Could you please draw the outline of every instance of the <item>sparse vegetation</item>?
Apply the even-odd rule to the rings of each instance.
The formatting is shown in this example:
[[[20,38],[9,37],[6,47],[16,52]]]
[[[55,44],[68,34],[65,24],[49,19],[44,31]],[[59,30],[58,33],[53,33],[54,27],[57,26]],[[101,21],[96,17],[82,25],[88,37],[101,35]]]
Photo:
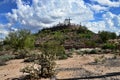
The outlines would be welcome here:
[[[77,51],[77,54],[83,56],[84,54],[85,53],[81,51]]]
[[[103,63],[105,60],[106,59],[104,55],[97,57],[94,59],[95,64],[96,63]]]
[[[57,25],[50,28],[43,29],[38,32],[39,33],[33,34],[29,32],[31,31],[25,29],[12,32],[5,38],[4,43],[1,47],[0,45],[0,51],[9,50],[14,51],[14,53],[12,54],[4,54],[0,55],[0,65],[4,65],[6,61],[13,59],[24,59],[24,62],[32,62],[33,64],[33,65],[25,67],[25,68],[21,70],[24,73],[28,73],[31,79],[31,80],[36,79],[44,78],[48,78],[56,76],[57,72],[56,71],[56,64],[55,60],[67,59],[68,57],[72,57],[72,56],[74,52],[82,56],[79,57],[81,57],[85,54],[90,55],[88,54],[95,55],[93,54],[108,53],[119,53],[119,43],[117,43],[117,45],[113,43],[109,43],[108,40],[110,39],[114,39],[118,36],[114,33],[105,31],[102,31],[97,34],[87,29],[87,27],[79,25],[74,25],[70,24],[72,25]],[[94,60],[95,63],[102,63],[106,60],[105,56],[98,56],[100,57],[95,57]],[[115,59],[119,56],[115,54],[114,54],[113,58]],[[33,52],[36,50],[38,52]],[[98,49],[95,48],[97,47]],[[83,51],[82,49],[83,47]]]
[[[5,55],[1,55],[0,58],[0,65],[4,65],[6,61],[8,61],[15,58],[15,55],[9,54],[3,54]]]
[[[36,51],[33,51],[29,52],[27,56],[24,60],[24,62],[33,62],[39,59],[39,55],[42,53]]]
[[[102,48],[103,49],[109,49],[113,50],[117,49],[117,45],[116,45],[112,43],[105,43]]]
[[[16,50],[29,48],[30,49],[34,48],[34,38],[30,32],[31,31],[27,30],[23,29],[24,30],[17,30],[19,31],[9,33],[9,34],[4,41],[4,45],[7,45],[11,47],[9,48],[12,48]]]
[[[107,40],[112,39],[116,39],[117,37],[117,36],[114,32],[102,31],[97,34],[100,36],[102,43],[107,42]]]
[[[27,57],[28,57],[30,52],[26,49],[19,49],[21,50],[17,50],[17,52],[15,54],[15,58],[18,59],[23,59]]]
[[[42,53],[42,54],[37,55],[38,58],[37,59],[35,62],[38,66],[36,70],[34,67],[34,66],[24,68],[22,71],[22,72],[29,73],[32,79],[33,78],[42,78],[40,77],[48,78],[52,77],[56,75],[56,70],[55,69],[56,65],[55,61],[57,58],[58,55],[58,58],[61,58],[59,56],[63,55],[62,56],[62,58],[64,53],[65,53],[63,49],[64,48],[59,45],[59,44],[51,42],[47,42],[43,44],[42,45],[41,49]]]
[[[96,54],[98,52],[96,50],[92,50],[91,49],[90,54]]]
[[[21,70],[20,71],[24,73],[29,73],[30,79],[33,80],[31,79],[35,80],[33,79],[39,79],[41,77],[39,76],[41,72],[39,71],[39,67],[40,67],[39,65],[36,69],[35,66],[35,64],[31,66],[27,66]]]

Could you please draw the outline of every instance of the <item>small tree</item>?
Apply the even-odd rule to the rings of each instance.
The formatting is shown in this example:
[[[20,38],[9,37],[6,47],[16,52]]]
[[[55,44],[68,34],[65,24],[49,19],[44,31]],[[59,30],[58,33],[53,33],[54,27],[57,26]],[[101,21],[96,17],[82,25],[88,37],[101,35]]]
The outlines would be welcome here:
[[[102,31],[98,33],[102,41],[103,42],[107,42],[108,39],[115,39],[117,36],[114,32]]]
[[[30,32],[29,30],[23,29],[21,30],[17,30],[19,31],[9,33],[9,34],[4,41],[4,44],[8,45],[12,48],[16,50],[21,49],[29,48],[33,48],[34,46],[34,37]]]

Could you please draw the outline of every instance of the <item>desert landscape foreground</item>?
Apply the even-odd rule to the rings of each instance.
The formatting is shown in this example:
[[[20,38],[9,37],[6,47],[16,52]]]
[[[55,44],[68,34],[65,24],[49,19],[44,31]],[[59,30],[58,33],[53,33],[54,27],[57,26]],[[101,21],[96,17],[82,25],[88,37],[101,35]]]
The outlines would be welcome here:
[[[57,73],[56,78],[58,80],[120,80],[120,58],[115,58],[117,59],[112,58],[115,56],[112,54],[94,54],[88,55],[86,54],[82,56],[74,53],[71,58],[69,58],[66,60],[60,60],[56,61],[58,67],[57,68],[58,75]],[[0,80],[22,80],[19,77],[26,75],[24,74],[21,72],[20,73],[20,69],[24,68],[27,65],[31,65],[31,63],[25,63],[24,64],[23,59],[20,59],[16,60],[12,60],[7,62],[7,65],[1,66],[0,67]],[[101,57],[99,56],[103,56],[107,59],[102,63],[96,63],[94,62],[96,57]],[[48,79],[42,79],[45,80],[50,80]]]

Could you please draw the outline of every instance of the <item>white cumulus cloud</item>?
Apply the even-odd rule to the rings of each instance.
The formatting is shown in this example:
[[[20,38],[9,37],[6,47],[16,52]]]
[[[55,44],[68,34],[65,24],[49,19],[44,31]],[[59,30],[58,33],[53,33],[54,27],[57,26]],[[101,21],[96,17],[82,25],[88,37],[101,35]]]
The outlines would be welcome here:
[[[74,20],[72,21],[78,23],[80,22],[92,20],[94,19],[94,14],[90,9],[88,6],[86,6],[85,2],[82,0],[33,0],[31,5],[26,4],[26,3],[21,0],[17,0],[17,9],[13,9],[12,12],[13,13],[8,13],[7,16],[10,22],[15,24],[16,23],[21,25],[21,28],[34,29],[40,29],[44,27],[49,27],[59,22],[61,22],[66,18],[70,17]]]
[[[106,24],[106,28],[107,27],[109,31],[113,31],[118,33],[120,30],[119,31],[120,27],[120,14],[118,15],[116,15],[110,12],[107,12],[107,13],[103,15],[103,18]]]
[[[116,1],[112,0],[114,1],[108,0],[91,0],[89,1],[100,3],[98,4],[110,7],[120,7],[120,0]]]
[[[117,15],[110,12],[109,13],[109,8],[112,7],[116,7],[120,6],[120,0],[119,1],[103,0],[91,0],[92,3],[93,1],[93,4],[87,3],[86,4],[84,0],[32,0],[32,4],[29,4],[29,2],[23,2],[23,0],[14,0],[12,1],[16,1],[17,7],[17,9],[12,9],[12,12],[7,13],[6,16],[9,21],[9,23],[4,25],[2,24],[0,24],[0,33],[7,35],[9,32],[9,30],[13,30],[15,31],[20,28],[24,28],[29,29],[33,31],[37,31],[38,30],[46,27],[50,27],[60,22],[63,22],[64,19],[69,17],[72,18],[72,23],[76,23],[79,24],[80,22],[88,27],[88,29],[92,30],[93,32],[97,32],[101,30],[106,30],[113,31],[117,33],[120,32],[120,14]],[[94,16],[102,11],[105,11],[99,21],[95,20]],[[99,3],[98,4],[94,4],[94,1],[95,2]]]
[[[118,15],[116,15],[110,12],[105,12],[107,13],[103,14],[102,19],[104,20],[92,22],[87,22],[83,24],[85,25],[89,28],[88,29],[92,30],[92,31],[97,33],[98,31],[102,31],[102,30],[114,32],[118,34],[119,34],[120,30],[120,14]]]
[[[94,4],[89,4],[90,8],[94,11],[98,13],[101,12],[106,11],[110,8],[106,7],[100,5]]]
[[[105,22],[103,21],[100,21],[96,22],[88,22],[84,23],[88,28],[90,30],[96,33],[99,31],[106,30]]]
[[[6,25],[0,24],[0,39],[2,38],[6,38],[4,37],[7,36],[9,32],[7,29],[9,29],[11,25],[9,22],[8,25],[7,23]]]

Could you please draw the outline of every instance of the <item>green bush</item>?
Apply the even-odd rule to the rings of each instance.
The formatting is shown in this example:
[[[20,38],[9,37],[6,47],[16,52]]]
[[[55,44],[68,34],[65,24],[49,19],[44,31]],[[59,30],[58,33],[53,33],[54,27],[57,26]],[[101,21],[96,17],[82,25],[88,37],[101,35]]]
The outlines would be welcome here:
[[[117,46],[115,44],[107,43],[103,45],[102,48],[103,49],[112,49],[112,50],[117,48]]]
[[[84,54],[85,53],[81,51],[77,51],[77,54],[83,56]]]
[[[89,54],[90,51],[86,50],[82,52],[84,53],[82,54]]]
[[[79,34],[79,37],[82,38],[90,39],[92,36],[92,34],[87,34],[83,33],[85,34]]]
[[[37,56],[37,61],[36,59],[35,64],[37,64],[37,70],[34,66],[34,65],[23,69],[23,70],[21,71],[29,74],[31,78],[36,78],[34,79],[43,77],[45,78],[49,78],[52,77],[56,75],[56,69],[55,71],[56,65],[55,60],[58,58],[56,57],[57,55],[62,53],[63,55],[64,51],[61,49],[63,49],[60,45],[54,42],[45,42],[47,43],[43,43],[41,47],[41,51],[42,53]]]
[[[56,58],[61,59],[62,59],[63,56],[63,60],[66,55],[65,50],[65,48],[64,47],[60,45],[57,41],[48,41],[50,42],[43,43],[42,47],[41,45],[41,50],[45,53],[49,53],[57,56],[56,57]],[[45,51],[47,52],[44,52]]]
[[[15,55],[7,54],[0,56],[0,60],[4,61],[8,61],[15,58]]]
[[[96,45],[97,44],[93,41],[86,41],[85,43],[86,47],[95,47]]]
[[[0,51],[3,51],[3,46],[0,45]]]
[[[29,32],[31,31],[23,29],[21,30],[17,30],[19,31],[9,33],[7,37],[6,37],[4,41],[4,45],[8,45],[12,48],[16,50],[20,49],[24,49],[29,48],[30,49],[34,48],[34,36]]]
[[[56,41],[60,41],[60,43],[63,43],[65,38],[62,32],[58,31],[57,30],[54,34],[54,38]]]
[[[0,58],[0,65],[4,65],[6,61],[8,61],[15,58],[15,55],[9,54],[4,54],[6,55],[1,55]]]
[[[98,33],[99,37],[100,37],[103,43],[106,42],[108,41],[106,40],[112,39],[116,39],[117,36],[116,33],[112,32],[104,31],[102,31]]]
[[[88,53],[92,54],[96,54],[98,52],[96,50],[92,50]]]
[[[22,50],[18,50],[15,55],[16,55],[15,58],[18,59],[23,59],[29,56],[29,51],[25,49],[20,49]]]
[[[70,56],[66,54],[63,54],[59,56],[60,61],[61,60],[66,59]]]
[[[30,52],[27,57],[24,61],[25,62],[33,62],[38,59],[38,58],[40,54],[37,52],[30,53],[32,52]]]
[[[74,52],[75,50],[75,48],[73,48],[69,51]]]

